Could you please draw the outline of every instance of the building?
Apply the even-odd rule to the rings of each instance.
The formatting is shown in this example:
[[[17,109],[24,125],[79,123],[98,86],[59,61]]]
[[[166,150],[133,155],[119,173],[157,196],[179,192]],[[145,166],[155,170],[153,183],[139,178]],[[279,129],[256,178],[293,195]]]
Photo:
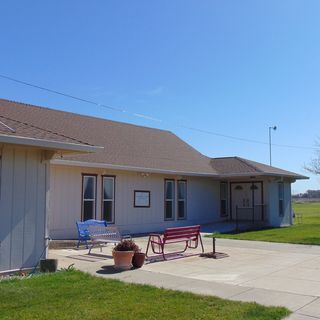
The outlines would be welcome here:
[[[14,252],[21,252],[21,246],[26,246],[26,242],[13,240],[23,233],[31,237],[29,245],[39,247],[33,251],[33,257],[27,265],[31,265],[43,247],[46,235],[56,239],[76,238],[75,221],[93,218],[104,219],[129,233],[142,233],[162,230],[166,227],[239,220],[254,220],[271,227],[292,224],[291,195],[291,183],[305,176],[238,157],[210,158],[200,153],[171,132],[102,119],[4,100],[0,100],[0,135],[2,146],[0,221],[6,221],[0,228],[0,271],[19,266],[24,259],[19,258],[16,263],[1,262]],[[37,140],[41,141],[37,146],[26,144]],[[24,149],[13,156],[13,148]],[[34,159],[33,170],[27,166],[32,166],[27,157]],[[16,142],[8,141],[8,137],[14,138]],[[23,145],[20,140],[28,141]]]

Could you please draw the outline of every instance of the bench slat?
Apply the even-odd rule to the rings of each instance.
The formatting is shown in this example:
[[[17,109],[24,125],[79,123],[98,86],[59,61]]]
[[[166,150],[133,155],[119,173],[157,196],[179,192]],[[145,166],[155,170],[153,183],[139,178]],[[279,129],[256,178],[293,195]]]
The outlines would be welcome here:
[[[171,228],[167,228],[165,231],[165,232],[180,231],[193,229],[200,230],[200,225],[195,225],[195,226],[179,227]]]
[[[198,233],[201,231],[198,229],[192,229],[188,230],[181,230],[166,232],[165,230],[164,235],[179,234],[185,234],[194,233]]]
[[[180,240],[183,241],[186,239],[190,239],[188,240],[192,239],[197,238],[199,234],[184,234],[182,235],[173,235],[169,237],[164,237],[163,240],[165,242],[172,240],[182,239]]]

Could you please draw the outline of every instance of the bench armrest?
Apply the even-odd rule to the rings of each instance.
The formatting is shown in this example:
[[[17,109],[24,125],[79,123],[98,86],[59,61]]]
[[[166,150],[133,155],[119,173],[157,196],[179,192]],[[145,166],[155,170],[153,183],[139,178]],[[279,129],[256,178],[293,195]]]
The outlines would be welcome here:
[[[163,234],[152,233],[148,235],[150,236],[148,237],[154,236],[161,237],[162,235]]]
[[[149,241],[147,242],[155,243],[159,245],[162,245],[163,241],[162,240],[162,236],[161,234],[157,234],[153,233],[154,234],[149,234]]]

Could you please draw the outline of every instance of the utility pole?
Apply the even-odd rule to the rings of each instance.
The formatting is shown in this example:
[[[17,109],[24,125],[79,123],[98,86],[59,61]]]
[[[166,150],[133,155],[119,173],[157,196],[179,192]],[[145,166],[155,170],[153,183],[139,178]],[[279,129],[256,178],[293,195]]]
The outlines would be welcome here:
[[[271,135],[271,130],[275,130],[274,131],[278,128],[275,126],[270,126],[269,129],[269,163],[271,167],[272,163],[272,145],[271,140],[272,142]]]

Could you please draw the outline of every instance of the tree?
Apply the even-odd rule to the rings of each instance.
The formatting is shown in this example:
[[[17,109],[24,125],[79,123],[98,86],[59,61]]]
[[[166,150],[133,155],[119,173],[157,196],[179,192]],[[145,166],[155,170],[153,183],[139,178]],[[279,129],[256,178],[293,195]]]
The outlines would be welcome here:
[[[304,169],[311,173],[318,175],[320,175],[320,150],[317,150],[316,152],[316,156],[311,160],[309,164],[304,166]],[[320,147],[320,140],[318,137],[318,140],[316,141],[316,145],[319,149]]]

